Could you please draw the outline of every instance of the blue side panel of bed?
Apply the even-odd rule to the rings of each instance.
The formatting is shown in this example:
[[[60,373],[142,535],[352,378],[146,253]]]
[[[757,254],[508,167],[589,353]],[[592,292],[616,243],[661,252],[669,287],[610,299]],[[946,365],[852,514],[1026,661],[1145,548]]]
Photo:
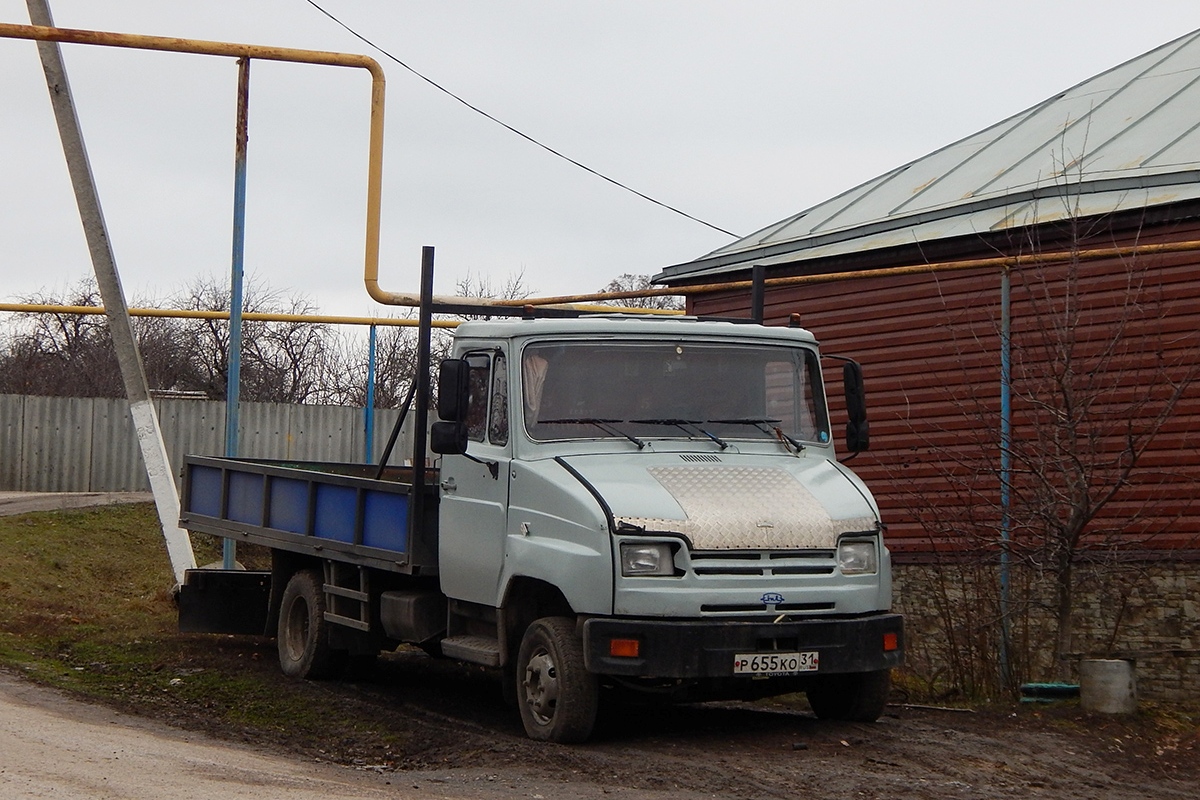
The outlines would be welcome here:
[[[257,525],[262,524],[262,512],[264,476],[238,472],[229,472],[228,520]]]
[[[303,481],[280,478],[274,478],[272,482],[267,527],[302,534],[307,534],[307,520],[309,483]]]
[[[390,493],[376,492],[368,492],[365,503],[364,536],[363,544],[372,547],[401,552],[407,551],[408,496]]]
[[[222,474],[221,470],[209,467],[193,466],[190,471],[191,489],[189,497],[189,511],[212,517],[220,517],[221,486]]]
[[[315,535],[319,538],[329,539],[346,543],[354,543],[354,529],[356,516],[357,492],[352,488],[340,486],[318,484],[316,491]]]

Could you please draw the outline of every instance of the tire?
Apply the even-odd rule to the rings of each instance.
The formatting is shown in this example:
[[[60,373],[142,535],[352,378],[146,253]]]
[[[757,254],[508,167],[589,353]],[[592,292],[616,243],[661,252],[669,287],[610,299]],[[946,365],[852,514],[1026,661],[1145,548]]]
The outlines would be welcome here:
[[[811,708],[818,719],[863,722],[874,722],[880,717],[887,703],[890,690],[890,670],[872,672],[838,674],[821,677],[805,691]]]
[[[515,686],[519,710],[526,733],[531,739],[564,743],[582,742],[590,736],[596,720],[598,704],[598,685],[596,676],[585,670],[582,643],[576,634],[574,620],[564,617],[547,617],[534,621],[526,631],[522,640],[516,665]]]
[[[302,570],[292,575],[282,596],[277,635],[277,646],[282,672],[290,677],[318,680],[335,676],[344,665],[346,652],[331,649],[328,639],[328,624],[325,619],[325,598],[323,590],[323,579],[317,570]]]

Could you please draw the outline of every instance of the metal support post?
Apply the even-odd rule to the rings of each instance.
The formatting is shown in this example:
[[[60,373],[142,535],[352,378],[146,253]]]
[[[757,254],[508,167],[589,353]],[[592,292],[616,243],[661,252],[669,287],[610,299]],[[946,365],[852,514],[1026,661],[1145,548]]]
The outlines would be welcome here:
[[[1000,393],[1001,416],[1000,421],[1000,476],[1001,534],[1000,571],[999,579],[1001,630],[999,661],[1001,672],[1001,685],[1007,687],[1010,673],[1010,578],[1009,549],[1011,533],[1011,456],[1012,434],[1011,377],[1011,286],[1010,271],[1007,267],[1001,270],[1001,320],[1000,343],[1001,378]]]
[[[427,438],[431,376],[431,344],[434,260],[434,248],[426,245],[422,250],[421,293],[422,301],[419,311],[419,331],[417,369],[414,381],[416,405],[413,438],[414,442],[412,462],[413,471],[412,494],[410,498],[409,541],[415,541],[415,535],[423,520],[427,451]]]
[[[149,479],[176,583],[182,584],[185,570],[195,568],[195,558],[187,532],[178,527],[179,499],[158,420],[140,358],[119,276],[59,46],[56,42],[38,41],[37,45],[60,135],[67,164],[98,285],[104,305],[137,437]],[[26,0],[31,22],[37,26],[54,27],[47,0]]]
[[[375,409],[374,405],[375,393],[377,345],[377,326],[373,324],[369,328],[368,357],[366,392],[364,407],[364,463],[370,464],[374,462],[373,447]]]
[[[763,324],[765,317],[765,275],[766,269],[764,265],[757,264],[752,267],[751,315],[753,321],[758,324]]]
[[[241,358],[242,352],[246,171],[248,139],[249,57],[240,57],[238,61],[238,78],[235,151],[234,206],[232,253],[226,411],[225,457],[238,458],[239,452]],[[223,568],[228,570],[236,568],[236,542],[226,538],[223,543]]]

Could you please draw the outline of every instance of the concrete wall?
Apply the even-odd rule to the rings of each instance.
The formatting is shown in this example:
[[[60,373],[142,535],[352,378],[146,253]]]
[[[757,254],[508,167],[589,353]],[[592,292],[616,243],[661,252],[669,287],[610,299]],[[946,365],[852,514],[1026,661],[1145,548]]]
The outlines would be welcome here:
[[[125,399],[47,397],[0,395],[0,491],[84,492],[89,491],[146,491],[149,487]],[[366,461],[364,409],[347,407],[243,403],[238,420],[241,457],[354,462]],[[155,403],[174,474],[178,477],[185,454],[223,455],[225,422],[224,403],[213,401],[165,399]],[[398,415],[397,410],[375,410],[373,459],[380,455]],[[411,434],[407,432],[397,443],[392,464],[411,456]]]
[[[1077,565],[1075,584],[1074,638],[1065,664],[1067,680],[1076,681],[1080,658],[1126,658],[1135,661],[1139,695],[1146,700],[1195,704],[1200,696],[1200,562],[1163,560]],[[906,564],[895,567],[894,586],[895,609],[905,614],[908,634],[907,670],[922,687],[951,692],[955,683],[977,691],[994,688],[998,663],[1000,620],[995,565],[961,564]],[[1012,569],[1010,598],[1011,658],[1017,681],[1054,681],[1064,677],[1054,659],[1055,626],[1053,585],[1048,576],[1025,566]]]

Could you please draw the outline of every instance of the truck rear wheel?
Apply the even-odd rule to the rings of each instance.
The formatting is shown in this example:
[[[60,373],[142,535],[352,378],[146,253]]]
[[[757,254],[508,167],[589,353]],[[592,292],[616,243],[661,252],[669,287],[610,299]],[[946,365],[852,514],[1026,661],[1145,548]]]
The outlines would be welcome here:
[[[303,570],[292,574],[282,596],[277,637],[277,646],[281,668],[285,675],[298,678],[317,679],[334,677],[343,665],[345,652],[333,650],[328,642],[328,624],[324,618],[325,606],[323,579],[317,570]]]
[[[582,643],[576,634],[574,621],[566,617],[547,617],[534,621],[526,631],[520,646],[515,675],[517,702],[526,733],[532,739],[568,743],[585,741],[590,735],[596,720],[598,704],[598,687],[596,676],[588,672],[584,665]]]
[[[815,715],[820,719],[865,722],[874,722],[880,717],[886,705],[890,690],[890,669],[872,672],[837,674],[820,677],[806,690],[808,701]]]

